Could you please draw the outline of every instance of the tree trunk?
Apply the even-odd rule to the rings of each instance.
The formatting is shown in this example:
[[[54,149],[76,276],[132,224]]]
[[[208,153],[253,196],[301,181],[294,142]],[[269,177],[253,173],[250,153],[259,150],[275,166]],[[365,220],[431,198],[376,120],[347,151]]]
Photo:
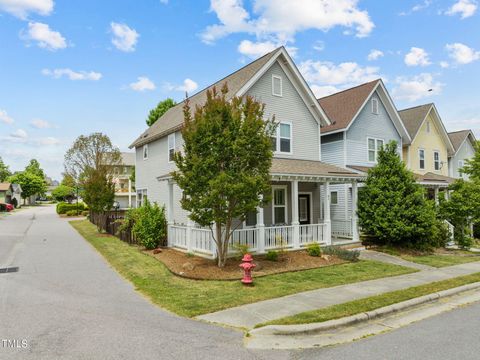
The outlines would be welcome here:
[[[216,227],[216,235],[217,255],[217,263],[218,267],[223,268],[225,265],[226,260],[226,256],[224,256],[224,240],[222,236],[222,225],[218,223],[215,223]]]

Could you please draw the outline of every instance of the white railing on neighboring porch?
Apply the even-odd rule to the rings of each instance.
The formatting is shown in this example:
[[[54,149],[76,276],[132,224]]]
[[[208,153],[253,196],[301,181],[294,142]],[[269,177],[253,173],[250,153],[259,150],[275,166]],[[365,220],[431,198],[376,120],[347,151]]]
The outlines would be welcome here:
[[[247,245],[250,251],[262,253],[269,250],[278,249],[298,249],[305,246],[309,243],[317,242],[322,244],[327,243],[329,238],[326,224],[311,224],[307,225],[298,225],[298,241],[294,240],[295,230],[295,225],[276,226],[238,229],[233,231],[229,245],[231,254],[235,253],[235,247],[238,245]],[[169,246],[186,251],[191,252],[210,257],[214,257],[216,253],[216,248],[212,233],[210,229],[181,225],[168,225],[168,240]]]
[[[331,225],[332,229],[331,231],[333,236],[338,237],[348,238],[352,238],[353,237],[352,224],[352,219],[346,220],[341,220],[333,219],[331,221]]]

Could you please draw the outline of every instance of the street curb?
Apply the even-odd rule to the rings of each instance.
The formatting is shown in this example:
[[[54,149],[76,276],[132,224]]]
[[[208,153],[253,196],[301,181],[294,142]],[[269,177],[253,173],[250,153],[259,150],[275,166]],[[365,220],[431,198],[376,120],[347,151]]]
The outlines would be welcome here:
[[[343,327],[370,320],[403,310],[426,303],[467,291],[480,288],[480,282],[477,282],[437,292],[408,300],[370,311],[338,319],[317,323],[294,325],[270,325],[252,330],[248,333],[253,336],[256,335],[297,335],[314,334],[335,328]]]

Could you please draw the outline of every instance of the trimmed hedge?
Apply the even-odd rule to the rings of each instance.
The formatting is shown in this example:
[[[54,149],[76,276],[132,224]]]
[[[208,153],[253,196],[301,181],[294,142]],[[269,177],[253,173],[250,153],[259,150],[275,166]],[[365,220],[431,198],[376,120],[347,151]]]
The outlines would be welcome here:
[[[69,211],[73,211],[72,210],[81,212],[87,210],[88,210],[88,208],[86,204],[82,203],[78,203],[78,205],[75,203],[70,204],[70,203],[61,202],[56,205],[56,210],[57,214],[65,214]]]

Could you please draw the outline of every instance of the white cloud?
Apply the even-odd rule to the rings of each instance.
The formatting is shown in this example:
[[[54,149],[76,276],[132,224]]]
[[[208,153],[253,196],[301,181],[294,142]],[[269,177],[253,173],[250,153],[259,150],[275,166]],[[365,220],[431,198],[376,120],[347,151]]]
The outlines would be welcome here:
[[[352,84],[356,85],[373,80],[380,77],[378,73],[379,68],[369,66],[363,67],[357,63],[353,62],[345,62],[337,65],[331,62],[323,61],[316,61],[308,60],[300,63],[299,68],[301,72],[307,81],[314,84],[339,85],[348,84]]]
[[[372,49],[369,54],[367,58],[370,61],[374,61],[384,56],[384,53],[380,50],[376,49]]]
[[[407,66],[427,66],[431,64],[428,53],[423,49],[421,48],[415,47],[410,48],[410,52],[405,55],[404,61]]]
[[[110,25],[111,27],[111,31],[113,34],[112,43],[118,50],[126,52],[131,52],[135,51],[135,47],[137,43],[138,39],[140,35],[136,31],[125,24],[116,23],[112,21]]]
[[[424,98],[439,94],[441,92],[444,85],[434,79],[433,75],[429,73],[424,73],[411,77],[397,77],[395,81],[395,86],[392,91],[392,96],[398,100],[404,100],[412,102]]]
[[[6,111],[1,109],[0,110],[0,122],[2,122],[6,124],[12,124],[14,121],[14,119],[8,115]]]
[[[284,0],[280,2],[276,0],[253,0],[252,15],[244,8],[242,0],[211,0],[211,11],[217,15],[219,23],[207,27],[201,34],[202,40],[207,43],[212,43],[221,38],[233,33],[247,33],[255,35],[260,42],[271,41],[275,43],[284,44],[288,42],[294,42],[294,38],[297,32],[312,29],[327,31],[335,27],[340,26],[353,29],[357,37],[363,37],[368,36],[374,27],[367,11],[358,9],[358,0]]]
[[[26,19],[29,13],[36,13],[45,16],[50,15],[53,10],[54,4],[53,0],[0,0],[0,11],[4,11],[9,13],[17,17],[22,19]]]
[[[315,84],[311,86],[311,88],[314,94],[317,98],[321,98],[335,93],[341,91],[342,89],[335,86],[329,85],[324,86],[316,85]]]
[[[402,16],[404,16],[412,14],[412,13],[420,11],[427,8],[431,5],[432,1],[430,0],[425,0],[421,3],[419,3],[415,5],[408,11],[401,12],[399,15]]]
[[[138,77],[136,82],[131,83],[129,86],[132,90],[141,92],[149,90],[155,90],[156,86],[155,85],[149,78],[142,76]]]
[[[74,81],[79,80],[84,80],[97,81],[102,78],[102,74],[97,72],[92,71],[86,72],[88,71],[74,71],[68,68],[61,68],[59,69],[52,69],[54,70],[47,69],[43,69],[42,72],[43,75],[52,77],[53,78],[58,79],[64,76],[68,77],[69,79]]]
[[[50,128],[54,127],[47,121],[40,119],[33,119],[30,123],[31,126],[38,129],[44,129]]]
[[[454,43],[452,44],[447,44],[445,48],[449,52],[449,56],[458,64],[468,64],[475,61],[480,59],[480,51],[476,51],[475,49],[471,48],[464,44],[460,43]]]
[[[54,137],[47,137],[43,138],[40,138],[35,141],[38,145],[48,146],[61,144],[60,143],[60,140]]]
[[[25,130],[21,129],[17,129],[17,130],[10,134],[10,135],[12,138],[21,139],[23,140],[28,138],[28,135]]]
[[[269,41],[263,42],[253,42],[249,40],[242,40],[238,47],[238,51],[243,55],[247,56],[251,58],[257,58],[263,55],[272,51],[277,47],[274,43]]]
[[[166,83],[164,87],[167,91],[180,91],[190,93],[194,91],[198,88],[198,84],[194,81],[188,78],[186,79],[185,79],[182,85],[173,85],[169,83]]]
[[[439,63],[441,68],[447,68],[451,65],[446,61],[442,61]]]
[[[52,51],[65,48],[67,47],[66,39],[62,36],[60,32],[51,29],[48,24],[41,23],[37,22],[29,22],[28,26],[28,30],[26,33],[22,33],[21,37],[25,40],[30,41],[36,41],[38,46]]]
[[[459,0],[453,4],[445,13],[447,15],[453,16],[459,14],[462,20],[463,19],[470,17],[474,15],[477,9],[478,5],[476,1],[470,0]]]

